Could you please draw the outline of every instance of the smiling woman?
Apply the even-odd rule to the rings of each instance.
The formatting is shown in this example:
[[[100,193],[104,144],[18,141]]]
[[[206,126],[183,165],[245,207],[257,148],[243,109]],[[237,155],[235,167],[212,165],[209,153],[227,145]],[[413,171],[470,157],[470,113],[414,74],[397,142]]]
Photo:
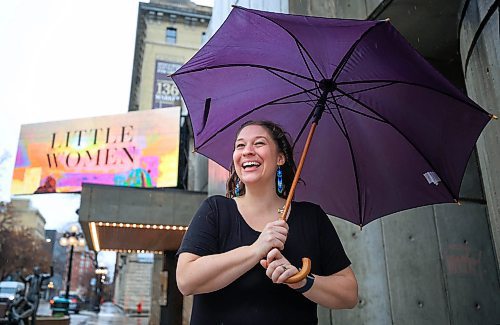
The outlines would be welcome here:
[[[333,225],[320,207],[308,202],[292,202],[292,207],[285,222],[279,218],[295,173],[295,167],[290,144],[283,129],[275,123],[266,121],[255,121],[244,123],[237,133],[234,147],[230,178],[227,183],[227,197],[213,196],[204,201],[193,219],[178,252],[177,282],[181,292],[186,295],[195,294],[191,319],[191,324],[223,323],[234,324],[268,324],[272,323],[311,324],[317,323],[317,304],[332,308],[353,308],[357,302],[357,282]],[[304,279],[294,283],[286,281],[297,275],[302,256],[310,256],[313,261],[311,273]],[[242,319],[241,315],[250,316]]]

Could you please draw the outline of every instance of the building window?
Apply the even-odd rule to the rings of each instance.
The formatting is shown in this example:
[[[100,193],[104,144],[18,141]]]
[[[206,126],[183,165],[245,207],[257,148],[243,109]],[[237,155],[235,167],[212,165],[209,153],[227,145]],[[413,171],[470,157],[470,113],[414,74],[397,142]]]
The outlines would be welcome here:
[[[167,44],[176,44],[177,34],[177,29],[172,27],[168,27],[166,30],[166,40]]]

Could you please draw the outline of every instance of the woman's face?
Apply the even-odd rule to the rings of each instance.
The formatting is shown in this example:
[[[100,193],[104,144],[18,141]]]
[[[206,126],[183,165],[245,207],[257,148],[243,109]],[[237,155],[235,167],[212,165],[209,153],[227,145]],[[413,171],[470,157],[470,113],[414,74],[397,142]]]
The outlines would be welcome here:
[[[282,165],[285,161],[284,156],[279,150],[278,146],[272,138],[270,133],[265,127],[258,125],[249,125],[242,129],[238,135],[235,144],[235,148],[233,154],[233,161],[237,175],[243,183],[247,186],[261,182],[274,182],[277,168],[278,165]]]

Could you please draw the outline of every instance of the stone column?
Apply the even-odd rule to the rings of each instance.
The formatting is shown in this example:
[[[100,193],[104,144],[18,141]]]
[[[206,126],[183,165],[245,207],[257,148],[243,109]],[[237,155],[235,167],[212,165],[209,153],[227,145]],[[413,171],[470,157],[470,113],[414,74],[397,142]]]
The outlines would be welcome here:
[[[459,27],[460,43],[460,51],[468,96],[491,113],[500,116],[500,40],[498,27],[499,23],[499,2],[494,0],[473,0],[466,1],[462,13],[463,19]],[[492,120],[485,129],[478,141],[477,148],[489,217],[491,230],[496,252],[497,264],[499,266],[500,245],[500,120]]]

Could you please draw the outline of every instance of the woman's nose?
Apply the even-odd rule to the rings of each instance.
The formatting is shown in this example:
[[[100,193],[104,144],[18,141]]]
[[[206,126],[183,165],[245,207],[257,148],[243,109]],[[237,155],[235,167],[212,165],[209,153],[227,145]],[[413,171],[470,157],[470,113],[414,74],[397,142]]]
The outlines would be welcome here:
[[[253,146],[251,145],[246,145],[243,151],[243,155],[250,155],[254,153]]]

